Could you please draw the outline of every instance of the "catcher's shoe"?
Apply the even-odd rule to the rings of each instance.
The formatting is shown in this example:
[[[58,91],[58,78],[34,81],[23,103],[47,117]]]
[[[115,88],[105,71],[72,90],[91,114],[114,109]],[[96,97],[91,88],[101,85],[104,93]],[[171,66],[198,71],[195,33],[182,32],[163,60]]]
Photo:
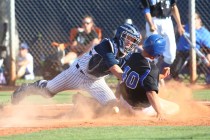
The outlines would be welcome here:
[[[27,88],[33,84],[22,84],[19,88],[15,90],[11,96],[11,103],[15,105],[16,104],[18,104],[22,99],[23,101],[24,97],[28,96],[26,91],[25,93],[24,90],[25,92]]]
[[[32,89],[33,88],[40,89],[46,92],[38,92],[36,93],[35,94],[40,95],[44,97],[52,97],[55,95],[53,94],[47,90],[45,90],[45,88],[47,84],[47,80],[39,80],[33,83],[23,84],[22,84],[19,88],[15,90],[11,96],[11,103],[13,104],[17,104],[27,96],[32,95],[35,93],[28,91],[25,91],[30,88]]]

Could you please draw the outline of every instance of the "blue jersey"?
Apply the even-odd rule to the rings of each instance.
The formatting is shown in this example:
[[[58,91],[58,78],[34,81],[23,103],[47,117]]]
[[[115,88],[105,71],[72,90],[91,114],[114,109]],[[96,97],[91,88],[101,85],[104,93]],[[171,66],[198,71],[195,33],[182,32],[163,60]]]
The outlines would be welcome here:
[[[112,40],[108,39],[104,39],[101,43],[95,46],[94,48],[97,53],[102,56],[103,60],[103,64],[104,62],[106,66],[107,65],[108,68],[112,67],[114,65],[119,63],[118,59],[117,58],[117,53],[118,49],[117,48],[117,44]]]
[[[118,52],[117,45],[114,41],[115,40],[105,39],[101,42],[101,43],[95,46],[93,51],[93,55],[89,62],[88,67],[88,73],[93,75],[97,77],[105,76],[106,75],[112,73],[108,70],[114,65],[118,65],[119,63],[119,61],[117,55]]]
[[[201,28],[196,30],[196,48],[200,49],[200,48],[204,46],[208,48],[210,48],[210,33],[205,27],[201,27]],[[183,52],[188,52],[190,49],[190,45],[183,36],[181,36],[178,41],[177,46],[177,50]],[[189,33],[189,26],[188,23],[185,27],[185,32]]]

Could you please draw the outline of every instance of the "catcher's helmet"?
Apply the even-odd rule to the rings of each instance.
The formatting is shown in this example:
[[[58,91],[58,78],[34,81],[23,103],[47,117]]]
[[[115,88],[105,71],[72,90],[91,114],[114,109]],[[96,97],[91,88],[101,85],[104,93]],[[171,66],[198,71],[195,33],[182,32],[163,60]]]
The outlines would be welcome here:
[[[117,45],[119,50],[122,55],[125,55],[131,51],[134,47],[139,45],[140,43],[140,33],[137,27],[132,24],[131,24],[126,23],[118,27],[116,33],[114,37],[115,40],[117,41],[118,45]]]
[[[157,57],[162,55],[165,49],[166,41],[162,36],[157,34],[152,34],[154,35],[149,36],[145,41],[143,45],[143,49],[150,55],[154,57]]]

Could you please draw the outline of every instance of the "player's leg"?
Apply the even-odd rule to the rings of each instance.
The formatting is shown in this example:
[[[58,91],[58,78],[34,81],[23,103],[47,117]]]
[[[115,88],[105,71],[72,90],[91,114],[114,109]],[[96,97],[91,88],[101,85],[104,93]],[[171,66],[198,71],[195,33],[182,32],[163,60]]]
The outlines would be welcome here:
[[[85,76],[74,66],[71,67],[61,73],[51,80],[48,81],[44,80],[40,80],[33,83],[27,84],[25,84],[21,86],[16,90],[14,92],[12,95],[11,100],[12,98],[12,103],[15,104],[19,103],[25,96],[34,95],[40,95],[44,97],[52,97],[57,94],[57,93],[65,90],[76,89],[77,89],[83,80],[83,76]],[[37,91],[33,92],[29,91],[32,89],[36,89]]]
[[[185,67],[187,62],[188,64],[187,59],[189,57],[189,53],[188,52],[186,53],[178,52],[176,56],[176,58],[170,67],[171,69],[171,76],[175,79],[177,79],[179,74],[182,70],[184,67],[185,64]]]
[[[174,115],[179,112],[179,105],[173,102],[163,99],[159,97],[159,101],[162,109],[165,114],[168,115]],[[153,107],[151,106],[146,108],[145,108],[141,110],[144,114],[151,116],[153,116],[157,114]]]
[[[113,100],[116,100],[116,98],[113,92],[109,87],[105,81],[104,78],[101,78],[97,80],[91,80],[93,79],[87,80],[86,80],[83,86],[83,90],[84,89],[91,94],[91,96],[95,98],[97,101],[103,105],[104,105]]]
[[[69,117],[77,118],[77,119],[82,117],[83,118],[94,118],[97,111],[97,109],[101,107],[101,105],[97,100],[90,96],[82,94],[83,93],[77,93],[72,96],[72,98],[73,108],[69,115],[71,116]]]
[[[38,81],[37,81],[33,83],[22,84],[20,87],[15,90],[11,96],[11,103],[13,104],[17,104],[27,96],[35,94],[42,94],[42,96],[46,97],[50,97],[51,95],[51,93],[43,87],[45,87],[47,83],[47,81],[45,80],[40,80]],[[43,90],[41,91],[43,92],[36,91],[34,90],[38,90],[35,88],[38,87]]]
[[[167,18],[167,19],[161,21],[165,23],[163,24],[162,22],[161,27],[161,36],[162,34],[164,38],[165,36],[166,42],[166,46],[165,50],[163,54],[164,58],[164,62],[169,65],[171,65],[173,62],[175,58],[176,54],[176,44],[175,40],[174,29],[173,24],[171,18]]]
[[[22,77],[23,77],[26,72],[26,66],[23,66],[19,67],[19,68],[17,72],[17,77],[16,75],[17,79],[18,79]]]
[[[90,93],[90,95],[98,101],[102,106],[102,108],[99,108],[98,112],[97,113],[101,115],[104,113],[118,113],[119,111],[118,105],[119,105],[117,100],[113,92],[106,83],[104,78],[101,78],[97,80],[92,80],[90,79],[85,81],[84,86],[83,84],[83,89]]]
[[[80,69],[77,69],[75,65],[76,65],[75,63],[70,67],[54,78],[47,83],[46,88],[52,93],[57,94],[59,92],[72,89],[78,89],[81,84],[81,82],[82,82],[84,78],[84,74],[83,74],[78,70]]]

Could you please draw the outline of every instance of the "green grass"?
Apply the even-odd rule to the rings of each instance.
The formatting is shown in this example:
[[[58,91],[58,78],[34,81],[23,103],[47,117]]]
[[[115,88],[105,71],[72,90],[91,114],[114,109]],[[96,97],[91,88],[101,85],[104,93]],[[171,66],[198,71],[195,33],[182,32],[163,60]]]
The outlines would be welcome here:
[[[207,89],[203,90],[196,90],[193,92],[193,96],[196,100],[209,101],[210,101],[210,89]]]
[[[63,91],[65,92],[61,92],[54,96],[52,99],[53,100],[57,103],[67,103],[71,102],[72,98],[72,95],[78,92],[74,91]],[[204,90],[195,90],[193,91],[193,95],[194,99],[199,100],[206,101],[210,101],[210,89],[206,89]],[[10,102],[10,97],[12,93],[12,91],[0,91],[0,103],[5,104],[9,102]],[[38,98],[40,97],[38,97],[34,96],[30,98],[30,100],[34,100],[35,103],[37,99]]]
[[[164,126],[146,126],[148,127],[140,126],[116,126],[114,127],[89,127],[69,128],[65,128],[53,130],[47,130],[39,132],[36,132],[28,134],[9,136],[4,137],[0,137],[0,140],[33,140],[37,139],[40,140],[141,140],[139,139],[144,140],[149,140],[153,139],[160,140],[164,139],[169,140],[196,139],[200,140],[207,139],[205,140],[210,139],[210,127],[202,126],[195,126],[187,127],[185,126],[181,127],[177,126],[178,127]]]
[[[74,91],[64,91],[66,92],[62,92],[53,97],[53,98],[51,99],[57,103],[70,103],[72,100],[72,95],[78,92]],[[6,104],[10,102],[10,96],[11,98],[12,91],[1,91],[0,94],[0,104]],[[43,101],[43,105],[44,104],[46,100],[45,100],[40,96],[30,96],[26,98],[32,102],[32,103],[36,103],[37,99],[39,102],[37,102],[41,104]]]
[[[0,104],[5,104],[9,102],[10,102],[10,96],[12,92],[6,91],[1,91],[0,94]]]

